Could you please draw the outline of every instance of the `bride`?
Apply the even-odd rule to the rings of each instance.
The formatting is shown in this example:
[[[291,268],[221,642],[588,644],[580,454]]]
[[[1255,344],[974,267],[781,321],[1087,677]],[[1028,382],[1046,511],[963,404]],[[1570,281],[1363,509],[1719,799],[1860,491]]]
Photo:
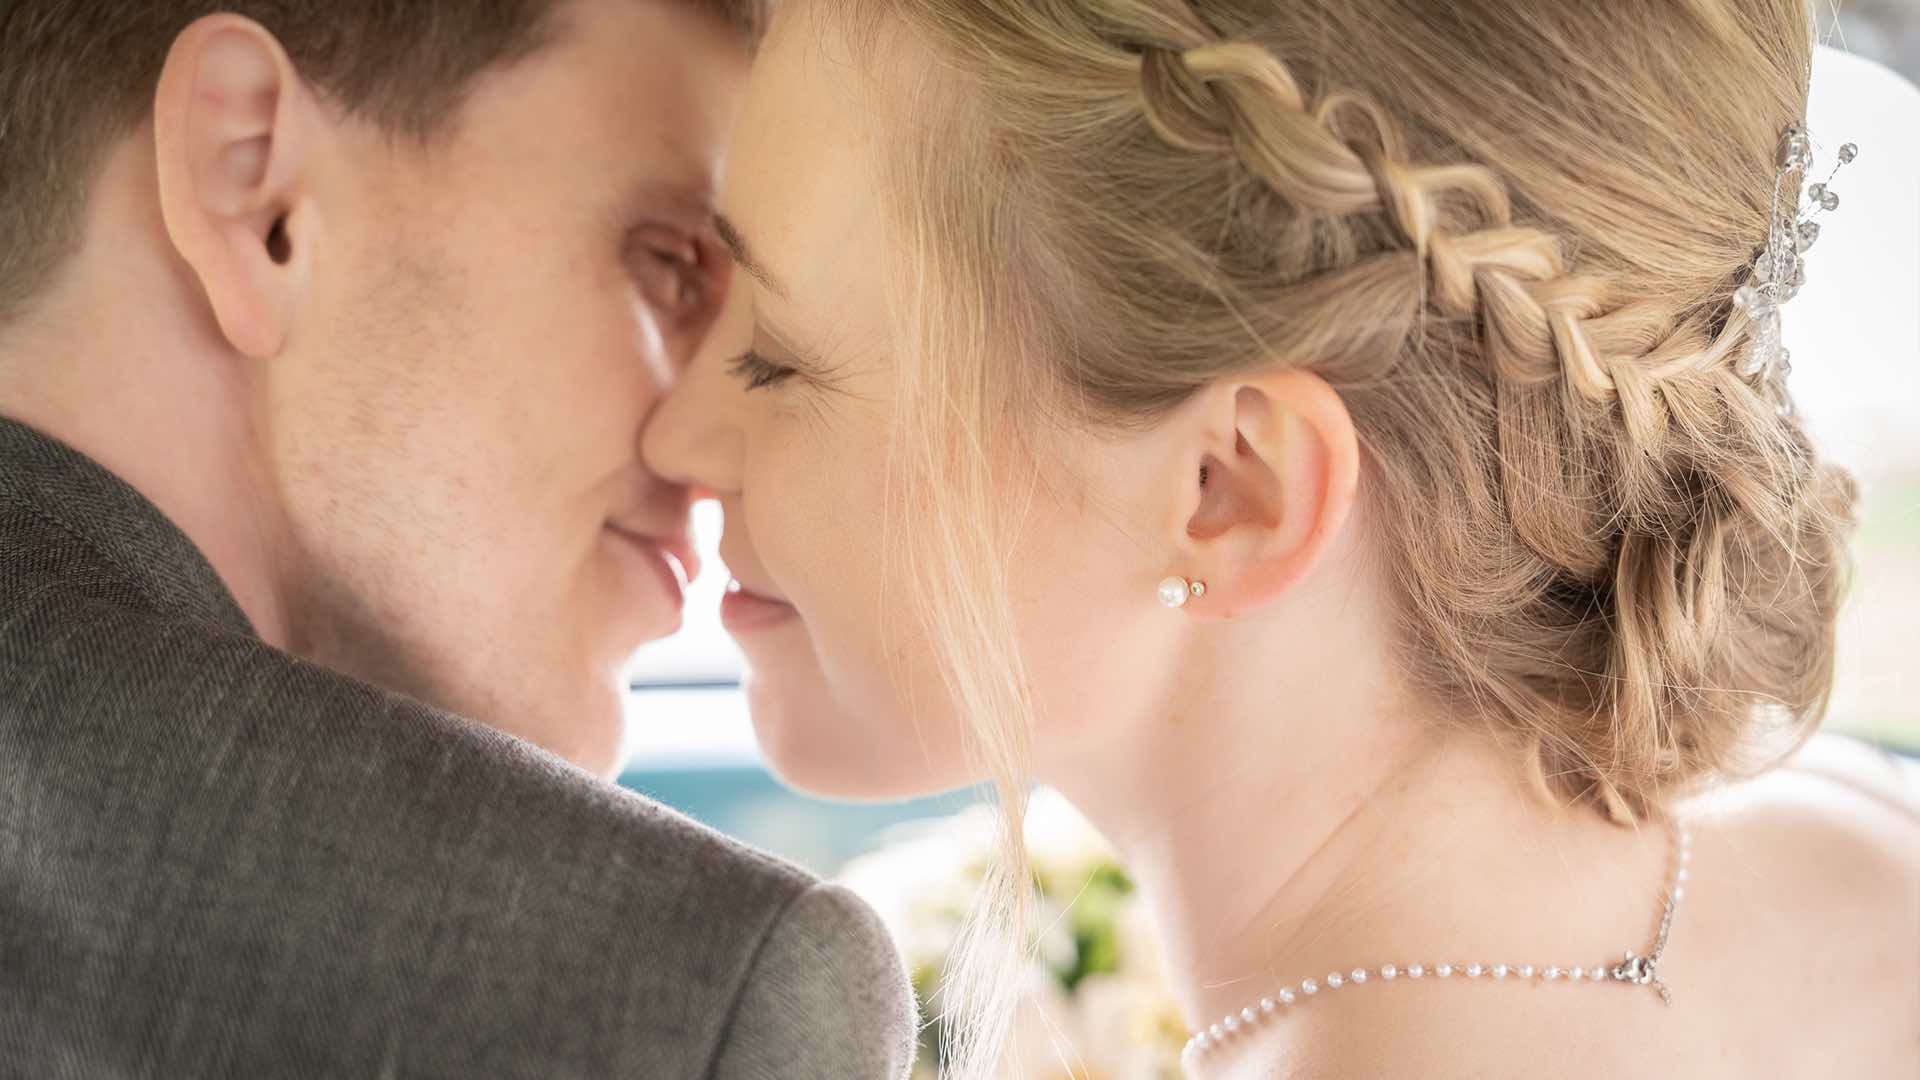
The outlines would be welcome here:
[[[1032,781],[1056,786],[1102,827],[1144,886],[1193,1035],[1183,1062],[1192,1076],[1913,1076],[1920,1062],[1920,821],[1911,784],[1875,754],[1809,738],[1826,707],[1853,494],[1793,418],[1775,329],[1796,277],[1801,220],[1821,210],[1803,120],[1811,41],[1805,0],[1638,5],[1374,0],[988,0],[866,4],[793,0],[764,44],[717,226],[740,272],[723,326],[647,432],[652,466],[715,493],[726,508],[727,622],[751,658],[754,723],[772,762],[795,785],[837,795],[895,798],[994,779],[1012,821]],[[964,1014],[954,1075],[994,1075],[1024,933],[1022,856],[1011,826],[1003,865],[948,1003]]]

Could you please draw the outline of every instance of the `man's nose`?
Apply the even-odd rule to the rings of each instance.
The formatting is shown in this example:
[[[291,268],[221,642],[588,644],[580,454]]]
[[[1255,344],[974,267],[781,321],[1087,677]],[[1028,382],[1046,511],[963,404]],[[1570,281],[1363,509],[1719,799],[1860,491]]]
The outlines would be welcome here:
[[[693,358],[655,410],[641,436],[641,454],[647,467],[665,480],[695,489],[698,497],[716,497],[738,491],[746,440],[744,391],[729,373],[729,361],[751,345],[752,325],[749,291],[742,289],[729,296]]]

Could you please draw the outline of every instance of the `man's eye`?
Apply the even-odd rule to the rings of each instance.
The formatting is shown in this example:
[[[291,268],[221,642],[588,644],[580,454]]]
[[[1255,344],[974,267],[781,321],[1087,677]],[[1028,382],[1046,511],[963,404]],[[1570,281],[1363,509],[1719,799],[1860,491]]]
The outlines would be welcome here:
[[[733,374],[745,382],[749,391],[772,387],[786,381],[797,373],[794,369],[775,364],[767,360],[755,351],[750,350],[734,360],[731,367]]]
[[[701,252],[696,242],[664,229],[650,228],[639,231],[633,238],[630,260],[635,275],[647,300],[657,311],[672,317],[685,317],[699,314],[707,304],[711,287],[710,275],[701,262]]]

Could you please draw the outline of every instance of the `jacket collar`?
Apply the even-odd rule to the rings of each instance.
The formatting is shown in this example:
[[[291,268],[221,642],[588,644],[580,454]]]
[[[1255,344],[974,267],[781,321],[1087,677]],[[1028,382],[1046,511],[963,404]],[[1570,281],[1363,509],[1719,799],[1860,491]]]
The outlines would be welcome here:
[[[129,485],[81,453],[18,422],[0,416],[0,511],[12,506],[53,525],[123,575],[126,583],[162,612],[198,619],[242,635],[257,636],[253,627],[204,555],[159,509]]]

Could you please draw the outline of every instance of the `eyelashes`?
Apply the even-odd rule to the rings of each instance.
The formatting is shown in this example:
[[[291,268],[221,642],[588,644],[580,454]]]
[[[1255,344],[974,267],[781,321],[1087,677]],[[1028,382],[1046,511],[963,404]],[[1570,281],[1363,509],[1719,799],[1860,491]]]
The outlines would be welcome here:
[[[775,387],[796,375],[797,370],[772,363],[755,351],[751,349],[734,360],[731,366],[732,374],[744,382],[748,391]]]

